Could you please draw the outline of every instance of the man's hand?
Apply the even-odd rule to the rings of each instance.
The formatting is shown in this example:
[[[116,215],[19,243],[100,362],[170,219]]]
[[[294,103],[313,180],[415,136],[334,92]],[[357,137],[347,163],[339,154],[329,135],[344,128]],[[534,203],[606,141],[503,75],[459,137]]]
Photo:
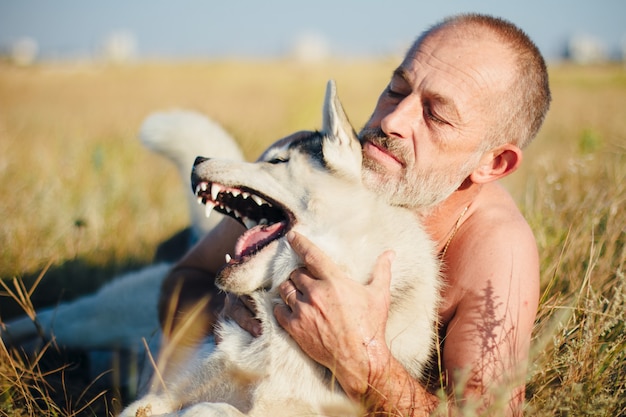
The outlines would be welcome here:
[[[385,331],[390,299],[391,264],[394,252],[387,251],[379,257],[372,272],[371,281],[365,285],[356,282],[346,275],[344,271],[306,238],[292,231],[287,236],[292,248],[300,257],[305,266],[292,272],[290,278],[279,287],[280,294],[287,305],[277,305],[274,312],[279,323],[311,358],[333,371],[343,389],[353,398],[358,399],[367,391],[369,378],[376,377],[372,373],[388,359],[390,354],[385,341]]]
[[[229,293],[226,297],[224,307],[222,311],[223,315],[232,319],[241,327],[255,337],[262,335],[262,327],[260,321],[255,316],[256,307],[254,301],[248,296],[239,297]]]

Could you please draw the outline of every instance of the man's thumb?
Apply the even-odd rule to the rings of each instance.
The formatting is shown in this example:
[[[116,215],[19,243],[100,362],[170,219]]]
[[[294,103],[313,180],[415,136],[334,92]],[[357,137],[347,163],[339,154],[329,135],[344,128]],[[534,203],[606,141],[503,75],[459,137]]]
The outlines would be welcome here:
[[[391,276],[391,267],[396,255],[393,250],[388,250],[379,255],[374,266],[369,284],[368,285],[388,290],[390,286]]]

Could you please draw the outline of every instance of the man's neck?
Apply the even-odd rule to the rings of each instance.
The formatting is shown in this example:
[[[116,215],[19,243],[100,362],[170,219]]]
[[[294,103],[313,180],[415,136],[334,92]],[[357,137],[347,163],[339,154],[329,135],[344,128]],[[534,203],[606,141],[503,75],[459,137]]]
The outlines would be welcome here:
[[[468,218],[472,210],[470,206],[482,189],[482,185],[470,183],[468,186],[462,186],[445,200],[427,212],[420,215],[420,218],[427,232],[435,242],[438,254],[442,251],[451,236],[461,224],[463,220]]]

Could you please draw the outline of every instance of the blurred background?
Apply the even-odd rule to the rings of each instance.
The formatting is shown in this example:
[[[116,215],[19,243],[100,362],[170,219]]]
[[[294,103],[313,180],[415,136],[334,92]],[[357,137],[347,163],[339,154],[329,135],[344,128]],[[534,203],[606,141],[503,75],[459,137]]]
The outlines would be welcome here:
[[[273,58],[293,56],[308,60],[336,57],[371,57],[402,53],[411,41],[425,28],[450,14],[470,11],[494,14],[513,21],[530,34],[548,59],[555,60],[567,57],[579,61],[621,60],[626,49],[626,3],[620,0],[600,0],[593,2],[583,0],[504,2],[493,0],[451,0],[435,4],[413,0],[399,0],[387,2],[368,0],[321,0],[305,2],[282,0],[255,1],[247,0],[224,1],[198,0],[115,0],[104,2],[68,0],[5,0],[0,5],[0,48],[16,61],[26,63],[38,60],[77,59],[106,59],[110,60],[196,58]]]

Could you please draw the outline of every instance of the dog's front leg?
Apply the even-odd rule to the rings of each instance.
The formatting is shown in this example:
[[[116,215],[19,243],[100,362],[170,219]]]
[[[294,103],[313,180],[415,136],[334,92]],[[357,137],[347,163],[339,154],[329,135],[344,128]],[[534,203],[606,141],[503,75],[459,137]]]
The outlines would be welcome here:
[[[177,412],[158,415],[158,417],[244,417],[247,416],[230,404],[224,403],[217,403],[201,402],[203,403],[198,403]],[[157,417],[153,415],[150,417]]]
[[[175,409],[174,404],[168,397],[164,395],[149,394],[134,402],[124,409],[118,417],[149,417],[161,415],[170,415],[168,413]]]

